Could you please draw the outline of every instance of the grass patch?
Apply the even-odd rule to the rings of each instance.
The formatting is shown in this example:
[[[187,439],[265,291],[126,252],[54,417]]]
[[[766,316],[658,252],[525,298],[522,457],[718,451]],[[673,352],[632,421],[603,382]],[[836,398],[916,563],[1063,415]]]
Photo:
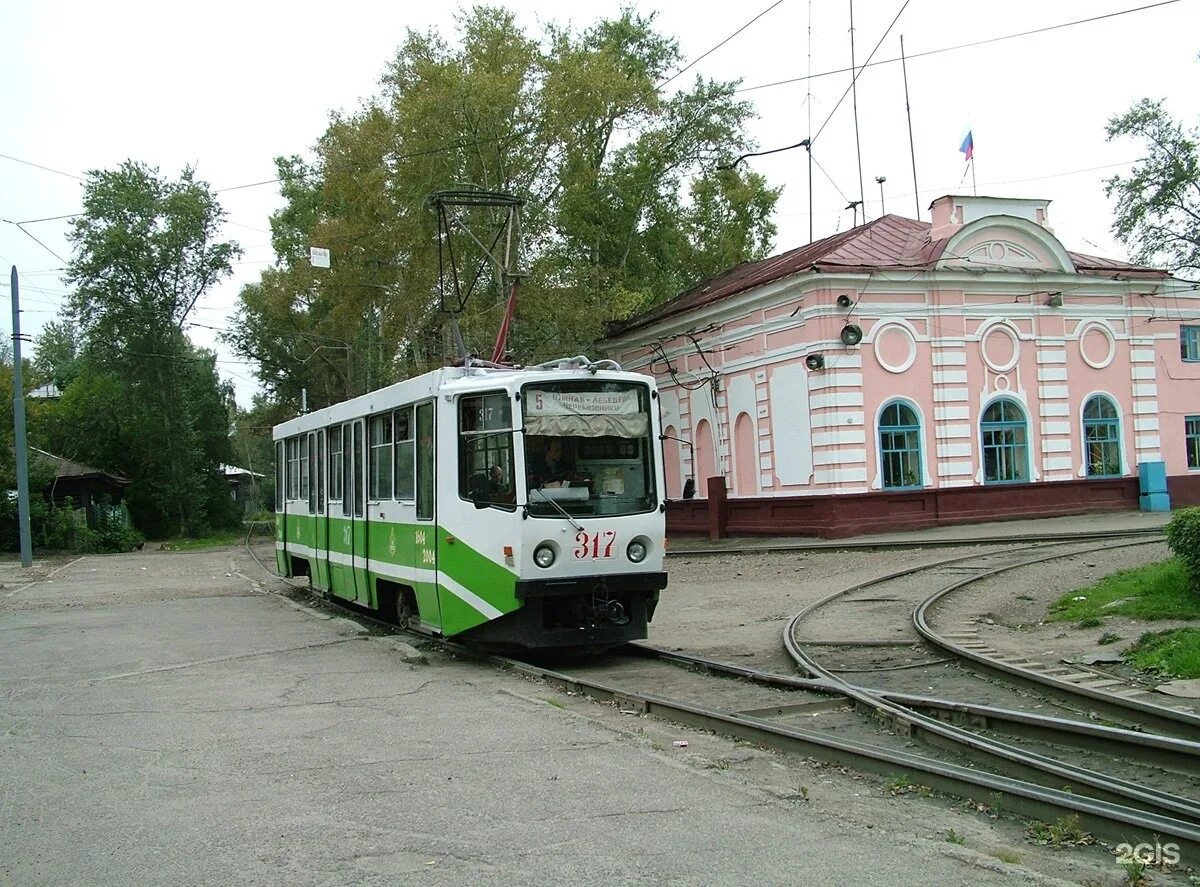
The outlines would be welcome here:
[[[168,540],[162,543],[161,550],[166,551],[181,551],[202,549],[230,545],[241,544],[245,538],[245,530],[228,530],[213,533],[205,536],[193,538],[183,537]]]
[[[1181,562],[1175,558],[1114,573],[1094,585],[1072,591],[1050,606],[1049,621],[1076,621],[1094,626],[1102,624],[1099,620],[1104,616],[1123,615],[1143,620],[1200,618],[1200,595],[1190,590],[1187,574]]]
[[[1125,654],[1126,660],[1137,668],[1165,678],[1176,678],[1187,679],[1200,677],[1200,628],[1184,628],[1171,631],[1146,633]]]

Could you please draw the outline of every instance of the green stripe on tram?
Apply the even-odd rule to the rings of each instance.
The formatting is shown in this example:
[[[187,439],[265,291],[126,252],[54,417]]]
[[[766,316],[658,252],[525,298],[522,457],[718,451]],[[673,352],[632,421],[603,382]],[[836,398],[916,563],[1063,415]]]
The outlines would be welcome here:
[[[352,556],[352,547],[347,540],[347,530],[354,534],[354,555],[374,563],[418,570],[437,569],[441,575],[502,613],[512,612],[521,606],[515,595],[516,576],[502,565],[464,542],[437,524],[373,521],[365,524],[367,538],[363,538],[364,520],[331,515],[328,519],[328,551],[335,555]],[[413,585],[424,622],[450,636],[487,621],[489,617],[442,582],[435,591],[433,583],[388,575],[385,569],[366,571],[370,581],[369,605],[377,608],[376,579]],[[314,584],[347,599],[355,599],[354,573],[350,564],[327,563],[318,554],[309,565],[315,574]],[[285,540],[283,516],[277,515],[276,539],[319,552],[317,541],[317,518],[310,514],[287,514]],[[286,572],[285,553],[277,550],[277,563],[281,572]],[[436,564],[426,560],[436,551]],[[496,555],[504,556],[500,542]],[[307,552],[291,554],[307,558]]]

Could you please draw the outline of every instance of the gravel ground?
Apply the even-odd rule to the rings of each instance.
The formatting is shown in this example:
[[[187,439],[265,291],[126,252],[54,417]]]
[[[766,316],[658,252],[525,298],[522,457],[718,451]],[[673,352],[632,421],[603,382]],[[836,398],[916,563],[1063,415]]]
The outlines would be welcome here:
[[[881,552],[806,552],[670,558],[667,565],[670,585],[662,594],[648,641],[659,646],[704,653],[715,658],[791,673],[795,666],[782,647],[782,633],[789,620],[804,607],[838,589],[906,568],[933,563],[951,557],[991,550],[985,547],[971,547]]]

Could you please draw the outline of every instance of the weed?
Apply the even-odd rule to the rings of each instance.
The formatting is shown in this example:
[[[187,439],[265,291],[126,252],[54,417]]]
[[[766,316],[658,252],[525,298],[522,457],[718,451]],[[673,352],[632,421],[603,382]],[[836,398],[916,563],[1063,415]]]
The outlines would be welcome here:
[[[1050,846],[1057,850],[1072,847],[1089,845],[1095,842],[1094,836],[1082,829],[1077,815],[1071,815],[1060,819],[1054,824],[1034,820],[1025,830],[1026,839],[1032,843],[1045,846]]]
[[[806,785],[800,784],[798,790],[801,798],[806,801],[808,800],[808,789]]]
[[[720,757],[713,761],[709,762],[706,766],[707,768],[722,771],[728,770],[731,762],[728,758]]]
[[[996,817],[1000,817],[1003,812],[1003,802],[1004,798],[1002,792],[992,792],[989,796],[991,816]]]
[[[1148,882],[1146,876],[1147,863],[1134,859],[1127,859],[1120,863],[1125,870],[1126,874],[1126,884],[1130,887],[1144,887]]]
[[[885,788],[891,796],[898,796],[902,794],[916,794],[925,798],[933,796],[933,790],[930,786],[914,783],[905,773],[891,777],[886,781]]]
[[[1013,865],[1018,865],[1021,861],[1021,857],[1017,852],[1010,850],[1003,850],[994,853],[993,856],[1003,862]]]
[[[566,706],[559,700],[551,698],[548,698],[544,700],[550,705],[559,709],[565,710]]]
[[[1104,633],[1098,640],[1098,644],[1103,645],[1107,645],[1115,643],[1123,639],[1121,636],[1113,632],[1109,631]]]
[[[1103,618],[1093,615],[1082,617],[1075,626],[1080,629],[1086,629],[1098,627],[1104,624]]]
[[[661,752],[665,751],[665,747],[659,740],[652,739],[650,744],[653,750]]]
[[[965,837],[959,834],[951,827],[947,832],[945,838],[946,842],[957,845],[964,845],[966,841]]]

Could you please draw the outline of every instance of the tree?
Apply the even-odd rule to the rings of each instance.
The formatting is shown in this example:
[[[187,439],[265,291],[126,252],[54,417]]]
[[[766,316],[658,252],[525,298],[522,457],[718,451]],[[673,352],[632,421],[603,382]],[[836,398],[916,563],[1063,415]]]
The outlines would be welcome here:
[[[1106,195],[1116,198],[1117,214],[1113,226],[1114,234],[1132,249],[1136,261],[1168,267],[1172,272],[1200,272],[1200,154],[1197,149],[1200,138],[1200,128],[1187,129],[1169,116],[1161,102],[1142,98],[1124,114],[1111,118],[1107,126],[1107,138],[1132,137],[1139,141],[1147,153],[1126,176],[1114,176],[1106,182]]]
[[[85,187],[83,214],[73,220],[69,236],[75,249],[66,277],[75,285],[68,321],[78,329],[78,353],[71,361],[76,375],[64,393],[57,418],[49,421],[47,436],[61,454],[131,477],[130,509],[139,525],[150,534],[196,531],[211,521],[227,518],[227,493],[216,469],[228,459],[230,393],[216,375],[214,355],[194,348],[184,334],[188,316],[210,286],[230,273],[238,247],[217,237],[224,215],[210,188],[186,168],[176,181],[161,177],[157,170],[129,161],[113,170],[89,172]],[[60,373],[68,335],[67,322],[51,336],[48,359]]]
[[[39,377],[53,382],[60,390],[64,390],[77,375],[81,343],[80,332],[69,317],[47,323],[37,339],[35,355],[33,359],[33,366]]]
[[[278,264],[241,292],[239,320],[229,340],[238,353],[261,362],[261,378],[271,395],[294,409],[303,387],[316,407],[439,365],[451,354],[438,298],[439,261],[435,221],[426,200],[434,190],[471,187],[511,193],[522,198],[520,254],[525,277],[510,343],[518,360],[530,361],[589,348],[600,335],[604,321],[649,308],[712,273],[767,254],[774,231],[769,219],[779,193],[757,175],[716,169],[721,161],[753,147],[745,131],[752,107],[734,98],[735,84],[698,79],[668,95],[661,87],[681,58],[675,41],[654,31],[653,20],[628,11],[578,32],[551,25],[531,38],[503,8],[477,7],[459,15],[457,46],[435,33],[409,32],[383,77],[382,91],[355,113],[334,116],[308,163],[295,156],[277,160],[286,205],[271,221]],[[478,285],[460,320],[467,344],[477,351],[489,350],[507,295],[492,267],[477,251],[458,257],[468,279],[478,276]],[[332,249],[333,268],[313,269],[307,261],[310,244]],[[459,217],[467,226],[493,221],[490,209],[463,210]]]

